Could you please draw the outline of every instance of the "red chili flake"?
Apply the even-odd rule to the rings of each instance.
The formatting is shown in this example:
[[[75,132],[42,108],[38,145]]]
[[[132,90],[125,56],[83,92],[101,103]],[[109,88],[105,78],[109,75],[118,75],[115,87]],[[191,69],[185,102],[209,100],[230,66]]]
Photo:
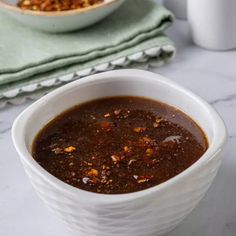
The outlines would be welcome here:
[[[136,182],[140,183],[138,184],[148,182],[151,180],[149,179],[141,179]]]
[[[142,138],[144,142],[148,143],[152,141],[152,139],[146,136]]]
[[[149,176],[145,175],[147,176],[140,176],[137,181],[139,184],[142,183],[146,183],[150,181],[153,177],[154,176]]]
[[[63,153],[63,149],[61,148],[57,148],[59,147],[52,149],[51,151],[55,153],[56,154],[62,154]]]
[[[109,176],[111,173],[111,171],[107,170],[105,171],[105,175]]]
[[[92,166],[93,164],[89,162],[85,161],[83,162],[88,166]]]
[[[159,127],[161,123],[163,120],[163,118],[157,117],[155,120],[154,124],[153,122],[153,127],[155,128]]]
[[[165,149],[172,150],[170,149],[175,149],[178,144],[176,142],[170,141],[166,141],[168,142],[161,142],[160,144],[160,148]]]
[[[102,166],[103,171],[104,170],[109,170],[110,168],[110,167],[104,164]]]
[[[117,109],[119,110],[115,110],[114,113],[115,115],[119,115],[121,111],[121,109]]]
[[[131,148],[127,146],[124,146],[123,150],[124,148],[124,152],[130,152]]]
[[[148,156],[152,156],[154,154],[154,150],[150,148],[147,148],[146,151],[146,155]]]
[[[100,128],[106,129],[110,128],[112,124],[112,123],[107,121],[103,121],[98,124],[102,127]]]
[[[135,132],[140,133],[145,131],[147,129],[144,127],[136,127],[132,130]]]
[[[132,159],[128,162],[128,166],[129,166],[133,163],[137,161],[138,160]]]
[[[73,146],[68,146],[70,147],[66,147],[64,150],[65,152],[70,153],[76,150],[77,149]]]
[[[106,184],[107,183],[107,179],[106,178],[102,178],[101,181],[102,184]]]
[[[144,137],[143,137],[139,139],[139,143],[141,146],[145,146],[149,145],[152,141],[152,139],[146,136]]]
[[[158,123],[154,122],[153,125],[154,128],[156,128],[160,125]]]
[[[107,118],[111,116],[110,113],[108,113],[103,116],[106,118]]]
[[[98,170],[94,169],[92,169],[88,171],[87,174],[88,176],[93,177],[95,176],[96,178],[98,175]]]
[[[158,123],[162,122],[163,120],[163,118],[159,117],[157,117],[155,121]]]
[[[121,159],[120,157],[116,155],[112,155],[111,158],[112,160],[115,164],[119,162]]]

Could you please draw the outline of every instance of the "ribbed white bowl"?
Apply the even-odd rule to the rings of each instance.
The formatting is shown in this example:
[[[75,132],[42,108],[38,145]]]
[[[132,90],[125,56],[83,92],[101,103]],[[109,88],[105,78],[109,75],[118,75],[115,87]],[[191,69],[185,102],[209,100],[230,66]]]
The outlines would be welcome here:
[[[137,70],[119,70],[90,76],[84,79],[73,82],[60,88],[40,99],[24,111],[15,121],[12,130],[13,141],[32,184],[39,196],[45,203],[49,209],[63,221],[75,235],[82,236],[154,236],[161,235],[171,230],[185,218],[198,203],[204,195],[214,179],[221,162],[220,156],[226,140],[226,129],[220,117],[210,105],[197,96],[173,82],[153,73]],[[31,145],[36,134],[45,124],[66,109],[83,102],[98,98],[117,95],[142,96],[158,100],[177,107],[193,118],[204,130],[209,140],[209,149],[199,160],[184,172],[164,183],[149,189],[129,194],[107,195],[92,193],[78,189],[64,183],[50,174],[36,163],[31,155]]]

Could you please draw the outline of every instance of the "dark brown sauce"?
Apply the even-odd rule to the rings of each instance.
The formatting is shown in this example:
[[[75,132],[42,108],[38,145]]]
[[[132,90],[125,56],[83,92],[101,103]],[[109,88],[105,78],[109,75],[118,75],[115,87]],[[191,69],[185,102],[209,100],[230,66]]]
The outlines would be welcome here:
[[[78,188],[93,192],[109,194],[117,194],[133,192],[149,188],[164,182],[185,170],[200,158],[208,148],[207,140],[203,132],[196,123],[181,111],[165,104],[144,98],[134,97],[112,97],[89,102],[75,107],[66,111],[57,117],[44,127],[37,136],[33,145],[33,157],[43,168],[59,179],[69,184]]]

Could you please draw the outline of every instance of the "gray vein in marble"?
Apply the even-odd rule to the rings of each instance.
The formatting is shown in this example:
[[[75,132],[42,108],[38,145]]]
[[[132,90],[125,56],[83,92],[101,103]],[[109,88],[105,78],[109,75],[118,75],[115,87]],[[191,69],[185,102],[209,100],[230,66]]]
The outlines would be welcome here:
[[[0,129],[0,134],[4,134],[8,132],[9,130],[10,132],[11,127],[12,126],[4,128],[1,130]]]
[[[225,227],[224,235],[226,236],[230,235],[228,236],[235,236],[236,234],[236,221],[232,221],[232,222],[226,224]]]
[[[211,105],[215,105],[223,102],[230,102],[236,100],[236,94],[231,94],[223,98],[219,98],[214,100],[210,102]]]

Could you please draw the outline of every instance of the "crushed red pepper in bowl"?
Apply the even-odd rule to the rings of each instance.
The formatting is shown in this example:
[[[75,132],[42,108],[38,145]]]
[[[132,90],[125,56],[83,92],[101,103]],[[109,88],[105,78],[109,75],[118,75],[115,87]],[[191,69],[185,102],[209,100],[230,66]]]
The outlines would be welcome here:
[[[17,4],[18,7],[25,10],[42,11],[65,11],[83,8],[89,7],[94,5],[103,3],[105,1],[103,0],[19,0],[19,2]]]
[[[110,194],[118,194],[138,191],[149,188],[164,182],[185,170],[200,158],[208,148],[207,140],[204,133],[194,121],[182,112],[166,104],[144,98],[134,97],[112,97],[89,102],[75,107],[61,114],[44,127],[37,136],[33,144],[33,157],[40,165],[53,175],[66,183],[78,188],[92,192]]]

